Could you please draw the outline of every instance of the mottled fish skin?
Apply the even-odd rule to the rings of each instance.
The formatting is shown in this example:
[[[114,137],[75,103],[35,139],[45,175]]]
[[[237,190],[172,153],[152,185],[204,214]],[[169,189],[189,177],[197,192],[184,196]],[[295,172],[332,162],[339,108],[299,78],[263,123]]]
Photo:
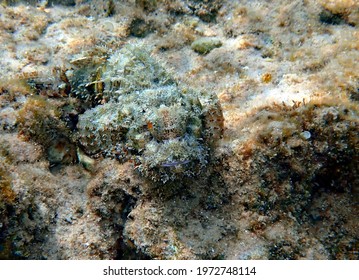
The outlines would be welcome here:
[[[124,160],[131,160],[136,159],[136,169],[144,176],[154,181],[166,182],[173,181],[186,177],[192,177],[203,171],[208,163],[211,149],[220,138],[223,131],[223,117],[222,110],[216,95],[207,93],[200,93],[184,86],[180,87],[170,73],[155,59],[151,56],[150,51],[141,45],[130,44],[125,46],[111,56],[101,69],[97,68],[94,77],[90,82],[97,85],[101,81],[101,87],[94,87],[94,95],[101,94],[105,101],[87,110],[80,117],[77,125],[78,133],[78,142],[87,154],[92,155],[100,154]],[[86,81],[78,82],[87,71],[80,70],[81,78],[74,77],[78,84],[86,84]],[[96,97],[87,96],[90,101]]]
[[[182,165],[186,164],[190,162],[189,160],[186,160],[184,161],[168,162],[162,163],[161,166],[166,167],[172,167],[180,165]]]

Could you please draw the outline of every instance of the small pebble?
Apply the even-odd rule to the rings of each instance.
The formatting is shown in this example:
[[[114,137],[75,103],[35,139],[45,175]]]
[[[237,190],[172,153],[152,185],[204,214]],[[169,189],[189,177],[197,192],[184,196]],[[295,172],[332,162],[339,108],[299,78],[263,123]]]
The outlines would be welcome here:
[[[300,133],[300,135],[303,139],[307,140],[311,138],[311,133],[308,131],[302,131],[304,132]]]

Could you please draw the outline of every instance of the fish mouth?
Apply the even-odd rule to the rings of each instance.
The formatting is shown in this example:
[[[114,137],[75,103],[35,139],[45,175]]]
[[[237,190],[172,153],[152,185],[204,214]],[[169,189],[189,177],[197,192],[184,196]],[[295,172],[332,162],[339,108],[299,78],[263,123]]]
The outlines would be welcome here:
[[[160,165],[163,167],[175,167],[181,165],[187,164],[190,163],[190,160],[186,160],[182,161],[171,161],[165,162]]]

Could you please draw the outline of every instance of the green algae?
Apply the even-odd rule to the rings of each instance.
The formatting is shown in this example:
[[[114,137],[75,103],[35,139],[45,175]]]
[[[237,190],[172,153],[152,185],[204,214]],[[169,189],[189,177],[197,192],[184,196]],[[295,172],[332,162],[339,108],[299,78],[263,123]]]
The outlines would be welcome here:
[[[211,38],[203,37],[205,38],[200,38],[196,40],[191,44],[191,48],[196,52],[202,55],[208,54],[210,52],[214,49],[222,46],[222,42],[217,38]]]

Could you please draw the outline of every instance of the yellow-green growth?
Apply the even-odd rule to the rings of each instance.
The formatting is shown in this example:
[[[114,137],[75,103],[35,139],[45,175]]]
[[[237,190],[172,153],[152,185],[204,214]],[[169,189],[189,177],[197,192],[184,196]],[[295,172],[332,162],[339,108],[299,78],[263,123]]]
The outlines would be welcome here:
[[[61,115],[61,111],[46,99],[42,97],[37,96],[28,98],[23,107],[19,110],[17,119],[19,134],[21,136],[26,140],[31,140],[41,145],[46,152],[48,160],[52,163],[72,163],[76,158],[76,153],[75,146],[70,142],[71,133],[64,122],[60,119]]]

